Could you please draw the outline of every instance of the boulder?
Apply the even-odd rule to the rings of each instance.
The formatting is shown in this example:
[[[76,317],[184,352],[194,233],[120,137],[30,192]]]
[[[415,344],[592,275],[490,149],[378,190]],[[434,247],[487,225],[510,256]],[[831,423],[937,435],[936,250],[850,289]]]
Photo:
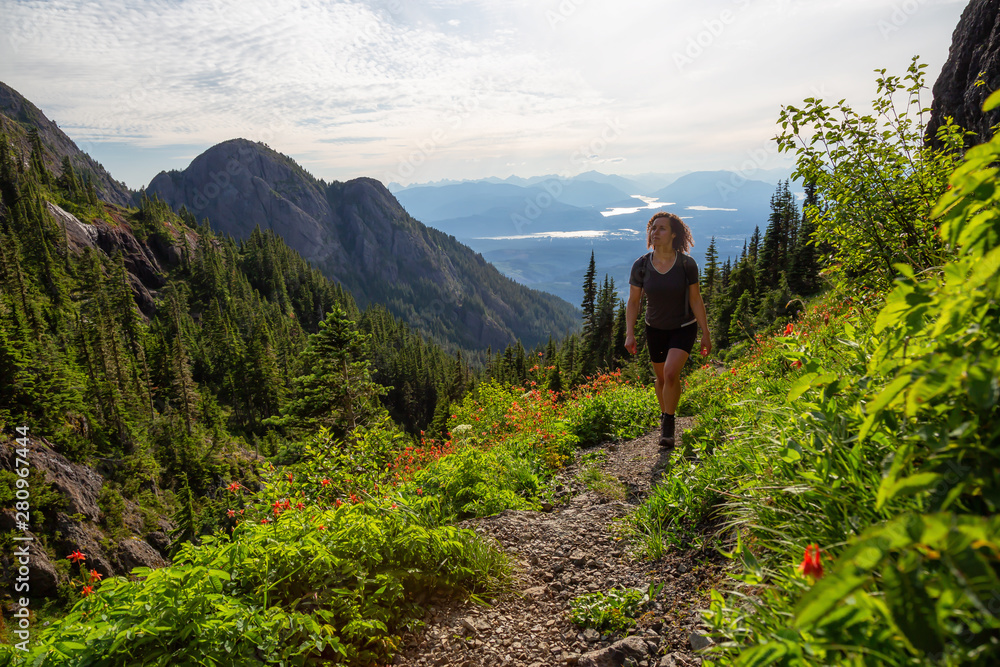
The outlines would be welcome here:
[[[937,145],[935,138],[936,130],[943,125],[945,117],[951,116],[960,127],[976,132],[977,137],[968,139],[972,143],[980,143],[992,137],[991,127],[1000,121],[1000,111],[995,110],[987,114],[982,113],[982,104],[992,91],[1000,89],[1000,0],[971,0],[962,15],[954,31],[948,57],[933,88],[933,100],[927,130],[927,139],[933,145]],[[975,85],[981,80],[984,85]]]
[[[584,654],[579,659],[577,663],[579,667],[619,667],[629,660],[636,663],[646,659],[648,655],[648,645],[640,637],[630,636],[618,641],[606,648]]]
[[[161,556],[150,544],[134,537],[121,540],[116,555],[121,571],[129,572],[136,567],[158,568],[166,566],[167,562]]]

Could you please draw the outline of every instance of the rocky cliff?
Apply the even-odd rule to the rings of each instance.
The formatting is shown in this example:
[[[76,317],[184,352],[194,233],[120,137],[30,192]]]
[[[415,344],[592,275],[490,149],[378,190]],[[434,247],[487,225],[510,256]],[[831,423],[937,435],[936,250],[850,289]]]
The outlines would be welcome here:
[[[989,94],[1000,88],[1000,0],[972,0],[964,11],[954,32],[948,58],[933,88],[932,112],[927,131],[927,139],[933,144],[936,131],[943,124],[945,117],[951,116],[958,125],[977,134],[976,138],[969,137],[970,143],[980,143],[992,137],[992,127],[1000,121],[1000,110],[984,114],[981,106]]]
[[[98,197],[107,202],[126,207],[132,203],[132,195],[126,186],[112,177],[104,168],[87,154],[81,151],[74,142],[33,104],[12,88],[0,81],[0,129],[26,158],[31,152],[27,137],[30,128],[37,128],[44,149],[43,162],[48,169],[57,175],[61,172],[63,158],[68,155],[77,174],[89,174],[93,178]]]
[[[236,138],[215,146],[197,157],[185,171],[160,172],[149,185],[146,193],[158,196],[178,211],[183,205],[199,220],[207,218],[215,230],[238,239],[247,238],[256,226],[277,232],[286,243],[350,290],[361,308],[371,303],[384,303],[392,313],[439,341],[467,348],[500,348],[520,338],[527,346],[566,334],[578,324],[574,308],[562,299],[515,284],[467,247],[413,219],[382,184],[368,177],[328,184],[313,177],[292,160],[262,144]]]
[[[29,531],[19,527],[12,501],[0,510],[0,529],[31,537],[30,552],[29,598],[55,598],[60,586],[67,585],[75,572],[59,564],[71,553],[78,550],[85,554],[88,568],[97,570],[103,577],[128,574],[134,567],[163,567],[170,541],[168,535],[174,524],[160,517],[144,516],[137,504],[124,498],[114,509],[107,503],[102,510],[101,499],[105,479],[96,469],[74,463],[57,453],[46,439],[31,436],[25,448],[0,434],[0,470],[11,476],[18,459],[28,461],[30,498],[28,516]],[[0,554],[3,578],[11,579],[16,569],[12,553]],[[9,593],[15,589],[11,580],[4,587]],[[108,530],[110,525],[119,526],[119,530]],[[23,457],[23,449],[27,449],[27,457]]]

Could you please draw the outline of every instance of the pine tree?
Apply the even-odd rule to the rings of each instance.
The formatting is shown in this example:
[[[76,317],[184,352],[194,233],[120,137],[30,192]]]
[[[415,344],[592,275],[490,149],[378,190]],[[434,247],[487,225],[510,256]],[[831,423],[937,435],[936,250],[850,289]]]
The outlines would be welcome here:
[[[62,158],[62,171],[57,183],[68,193],[68,197],[73,201],[78,203],[81,199],[81,188],[68,154]]]
[[[767,228],[760,248],[758,261],[756,262],[759,288],[763,291],[777,288],[782,273],[787,271],[792,247],[792,237],[797,231],[798,211],[787,180],[780,182],[771,199],[771,211]]]
[[[596,278],[596,269],[594,252],[592,251],[588,268],[584,278],[583,289],[584,294],[581,306],[583,311],[583,335],[586,340],[589,336],[594,324],[597,293]]]
[[[713,235],[705,254],[705,269],[702,273],[700,289],[707,310],[710,308],[717,286],[719,279],[718,253],[717,253],[715,237]]]
[[[819,254],[813,235],[816,229],[815,219],[817,214],[818,197],[816,191],[816,185],[813,181],[805,184],[805,199],[803,207],[800,226],[795,245],[792,251],[788,279],[790,288],[797,293],[805,295],[815,294],[819,287]]]
[[[279,418],[270,418],[264,421],[265,425],[309,429],[326,426],[335,439],[345,440],[354,429],[369,422],[383,412],[377,398],[386,391],[371,379],[370,367],[366,357],[367,335],[361,333],[342,308],[335,306],[320,324],[320,331],[310,336],[308,346],[302,356],[304,373],[295,379],[293,393]]]
[[[760,241],[761,240],[759,226],[755,226],[754,232],[750,239],[747,257],[752,267],[756,267],[758,260]]]
[[[47,186],[51,185],[51,176],[44,164],[44,151],[40,136],[37,128],[33,127],[29,130],[28,136],[32,151],[30,158],[30,170],[38,179],[42,184]]]

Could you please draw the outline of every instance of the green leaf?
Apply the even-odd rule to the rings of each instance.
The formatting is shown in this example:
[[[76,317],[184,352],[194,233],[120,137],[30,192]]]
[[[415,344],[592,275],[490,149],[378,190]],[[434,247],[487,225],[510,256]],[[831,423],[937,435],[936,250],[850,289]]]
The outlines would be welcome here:
[[[800,377],[790,388],[787,397],[787,402],[793,402],[811,388],[827,384],[836,380],[837,378],[836,374],[830,373],[820,373],[807,373]]]
[[[994,109],[1000,105],[1000,90],[996,90],[983,102],[983,111],[986,112],[990,111]]]
[[[795,626],[799,628],[808,628],[819,621],[828,614],[846,597],[870,580],[868,573],[853,572],[840,572],[821,579],[800,599],[796,607],[795,618]]]
[[[883,389],[878,396],[865,406],[866,412],[870,415],[880,410],[890,403],[900,392],[912,382],[911,376],[907,375],[898,377]]]
[[[898,480],[894,480],[888,477],[884,479],[879,491],[877,505],[880,510],[884,503],[894,498],[914,495],[934,487],[941,478],[941,474],[928,472],[912,475]]]
[[[941,637],[941,629],[938,623],[934,602],[927,593],[915,572],[911,571],[900,571],[895,564],[891,564],[882,571],[882,581],[886,603],[890,611],[893,621],[910,643],[919,650],[932,654],[939,654],[943,649]]]
[[[782,660],[790,652],[788,646],[783,642],[770,642],[766,644],[757,646],[742,652],[734,664],[747,667],[762,667],[776,663]]]

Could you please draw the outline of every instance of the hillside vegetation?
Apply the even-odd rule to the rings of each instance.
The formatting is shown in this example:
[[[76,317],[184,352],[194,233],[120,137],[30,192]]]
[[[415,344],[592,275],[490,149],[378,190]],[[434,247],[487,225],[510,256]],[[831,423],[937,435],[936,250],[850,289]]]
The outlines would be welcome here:
[[[698,427],[685,438],[700,461],[677,467],[631,525],[649,553],[691,538],[698,522],[710,519],[721,525],[734,566],[732,589],[716,593],[707,616],[719,644],[706,656],[712,664],[768,665],[995,664],[1000,654],[1000,520],[998,381],[1000,374],[1000,218],[997,213],[997,165],[1000,137],[960,155],[961,135],[953,126],[941,129],[944,151],[924,149],[914,101],[922,86],[916,63],[905,78],[881,77],[875,118],[860,118],[843,104],[830,109],[815,99],[782,112],[783,146],[798,150],[800,173],[818,184],[817,240],[829,244],[835,287],[775,335],[755,337],[748,354],[726,368],[707,364],[691,376],[685,408],[698,414]],[[904,109],[893,107],[891,94],[901,90],[910,96]],[[993,95],[986,107],[1000,106],[1000,95]]]
[[[943,150],[923,146],[921,66],[915,62],[904,77],[880,76],[874,117],[812,99],[782,111],[780,146],[798,154],[798,173],[813,191],[801,223],[778,191],[770,233],[738,263],[742,278],[711,287],[713,327],[726,326],[725,362],[704,359],[687,377],[682,409],[698,418],[647,501],[621,524],[637,554],[656,559],[672,548],[717,547],[732,559],[732,585],[715,592],[705,616],[715,643],[702,655],[709,664],[993,665],[1000,659],[1000,476],[1000,306],[999,138],[962,154],[962,132],[951,124],[940,131]],[[374,376],[367,337],[348,300],[333,292],[323,322],[289,350],[290,373],[274,384],[280,398],[266,411],[251,399],[243,424],[236,396],[273,385],[229,383],[234,397],[224,399],[226,361],[196,382],[192,365],[212,307],[238,302],[239,262],[249,250],[201,233],[198,252],[180,265],[196,276],[187,302],[178,294],[149,326],[150,340],[133,364],[88,371],[86,352],[100,341],[111,361],[130,339],[98,294],[80,299],[77,262],[59,254],[58,233],[40,215],[32,245],[15,242],[34,214],[29,210],[7,217],[1,246],[19,249],[5,260],[1,379],[25,398],[2,404],[8,429],[25,416],[45,425],[86,456],[92,440],[58,418],[78,411],[128,460],[146,447],[159,466],[176,465],[178,526],[180,538],[171,566],[113,577],[91,570],[85,553],[58,553],[73,562],[66,614],[32,636],[28,654],[0,646],[17,664],[381,664],[393,658],[404,630],[417,626],[423,604],[451,596],[482,600],[508,586],[513,567],[498,547],[451,525],[461,519],[554,503],[552,476],[577,447],[643,434],[659,419],[644,360],[627,362],[618,338],[623,326],[610,279],[599,285],[591,270],[584,285],[584,333],[530,352],[519,345],[489,359],[480,375],[464,373],[460,359],[436,386],[443,388],[428,428],[411,440],[386,417],[385,394]],[[215,423],[259,444],[269,457],[241,467],[211,455]],[[153,392],[152,421],[170,435],[160,442],[131,429],[120,393],[130,390],[145,407],[145,385]],[[308,317],[289,292],[291,311],[258,299],[247,314],[272,331],[268,312],[291,327]],[[61,282],[17,280],[27,262],[70,267]],[[60,363],[48,371],[29,370],[21,360],[43,344]],[[206,303],[198,326],[188,305],[219,283],[231,286]],[[72,387],[60,374],[72,371],[90,394],[38,391],[35,386]],[[827,287],[810,301],[794,286],[805,277]],[[57,297],[88,316],[60,319]],[[134,216],[138,227],[160,208],[155,199]],[[821,267],[791,276],[798,256]],[[142,362],[164,374],[153,384],[143,379]],[[269,358],[266,338],[246,362]],[[605,591],[604,600],[622,610],[621,592]],[[795,219],[796,251],[782,232]],[[44,171],[17,186],[40,189]],[[206,359],[228,348],[205,344]],[[273,366],[282,369],[282,348],[275,346]],[[191,493],[200,478],[207,494]]]

